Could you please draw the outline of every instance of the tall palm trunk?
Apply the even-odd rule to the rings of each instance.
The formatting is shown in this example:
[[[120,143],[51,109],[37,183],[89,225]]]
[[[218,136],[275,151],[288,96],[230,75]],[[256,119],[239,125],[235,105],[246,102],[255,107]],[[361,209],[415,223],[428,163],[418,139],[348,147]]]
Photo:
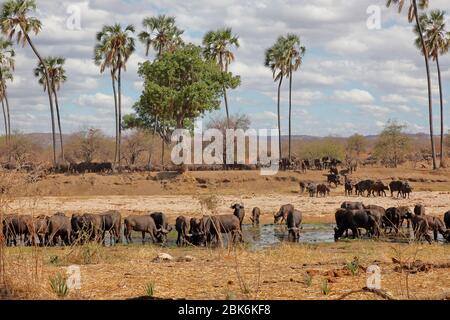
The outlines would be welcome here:
[[[114,68],[111,72],[112,84],[114,100],[115,110],[115,140],[116,138],[115,145],[115,151],[114,162],[114,166],[115,168],[117,164],[118,154],[118,137],[119,135],[117,122],[118,116],[118,108],[117,97],[115,79],[115,72]]]
[[[118,117],[117,122],[118,120],[118,130],[119,134],[118,141],[118,154],[119,170],[121,166],[121,146],[122,126],[121,122],[122,118],[122,109],[121,84],[121,67],[120,65],[118,72]]]
[[[8,140],[10,143],[11,139],[11,127],[10,114],[10,110],[8,96],[6,90],[6,88],[4,88],[4,99],[6,107],[7,127],[8,125]]]
[[[59,133],[60,143],[61,155],[61,159],[64,164],[65,161],[64,150],[63,143],[63,139],[62,128],[61,123],[59,106],[58,99],[55,87],[53,83],[52,89],[55,101],[56,112],[57,116],[57,120]]]
[[[431,148],[433,163],[433,170],[437,170],[436,155],[434,139],[433,120],[432,95],[431,82],[429,63],[428,58],[428,51],[425,44],[422,31],[422,27],[419,21],[419,14],[416,0],[412,0],[415,12],[415,16],[416,24],[418,28],[424,56],[426,68],[428,89],[429,115],[430,136],[431,142]]]
[[[27,40],[27,41],[40,62],[44,67],[44,73],[47,85],[48,90],[47,91],[48,95],[51,114],[52,133],[53,153],[53,164],[55,168],[57,166],[56,153],[56,138],[55,127],[54,114],[53,101],[51,91],[51,85],[50,80],[48,74],[48,70],[47,66],[35,47],[32,42],[31,39],[28,34],[22,28],[22,31],[25,36]]]
[[[9,141],[8,138],[8,131],[7,118],[6,114],[5,105],[3,98],[1,100],[3,115],[4,119],[5,135],[5,141],[8,146]]]
[[[163,137],[162,140],[162,154],[161,163],[162,169],[164,172],[164,164],[165,148],[165,142]]]
[[[278,114],[278,123],[279,141],[279,158],[281,161],[282,157],[282,153],[281,134],[281,116],[280,105],[281,93],[281,89],[283,77],[281,75],[280,80],[278,87],[278,104],[277,108]]]
[[[291,147],[292,133],[291,128],[292,130],[292,116],[291,118],[292,110],[292,76],[293,78],[292,72],[292,68],[290,71],[289,96],[289,161],[291,161]]]
[[[224,87],[223,86],[224,102],[226,111],[227,123],[227,129],[231,128],[230,127],[230,117],[229,113],[228,102],[226,88]]]
[[[440,101],[440,166],[442,167],[444,163],[445,154],[444,143],[444,112],[443,93],[442,82],[440,66],[439,59],[438,55],[436,55],[436,61],[438,76],[439,85]]]

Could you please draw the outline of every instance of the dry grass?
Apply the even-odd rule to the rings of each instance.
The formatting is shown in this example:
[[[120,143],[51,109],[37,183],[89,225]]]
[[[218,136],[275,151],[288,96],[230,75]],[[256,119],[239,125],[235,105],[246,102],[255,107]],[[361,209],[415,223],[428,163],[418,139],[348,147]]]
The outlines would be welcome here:
[[[32,253],[33,248],[6,248],[6,276],[7,282],[18,298],[35,299],[55,299],[56,295],[51,289],[48,278],[64,271],[70,264],[81,264],[82,286],[80,292],[70,291],[68,299],[120,299],[145,296],[148,283],[153,283],[155,288],[154,296],[161,298],[215,299],[235,298],[240,299],[335,299],[344,293],[363,288],[366,284],[367,275],[363,270],[355,275],[347,269],[347,264],[357,258],[363,269],[372,264],[378,264],[382,270],[382,288],[396,299],[435,299],[450,294],[450,274],[448,268],[438,269],[410,274],[394,271],[393,258],[420,260],[429,263],[441,263],[450,261],[450,247],[445,245],[391,244],[368,241],[353,241],[332,244],[310,245],[295,245],[285,244],[276,248],[259,251],[252,251],[242,248],[234,250],[223,249],[177,248],[163,248],[155,246],[120,246],[112,248],[97,247],[97,259],[87,264],[74,250],[82,251],[86,248],[46,248],[38,258],[39,270],[37,277],[33,277],[33,269],[36,259]],[[191,262],[152,262],[153,258],[160,252],[168,253],[176,259],[188,255],[195,259]],[[359,293],[351,296],[352,299],[373,299],[378,297],[367,293]],[[324,296],[322,289],[323,282],[328,280],[329,294]],[[58,263],[51,262],[53,256],[59,256]],[[307,273],[311,278],[310,286],[306,280]]]

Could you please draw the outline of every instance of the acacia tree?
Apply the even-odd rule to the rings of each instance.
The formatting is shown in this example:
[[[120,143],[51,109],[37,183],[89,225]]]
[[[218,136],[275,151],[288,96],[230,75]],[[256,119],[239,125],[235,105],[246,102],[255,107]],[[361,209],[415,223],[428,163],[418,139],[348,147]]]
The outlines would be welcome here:
[[[22,45],[29,44],[32,50],[38,59],[43,65],[45,70],[45,79],[49,88],[50,86],[50,80],[48,76],[47,66],[31,39],[30,34],[32,32],[36,35],[41,31],[42,27],[41,21],[35,17],[30,16],[31,12],[36,11],[36,0],[7,0],[3,5],[1,10],[0,23],[1,30],[11,41],[14,37],[17,39],[17,43],[22,43]],[[51,91],[47,90],[51,115],[52,125],[53,158],[53,164],[56,168],[57,163],[56,158],[56,142],[54,116],[53,101]]]
[[[379,136],[376,142],[374,150],[374,155],[379,159],[381,159],[384,164],[388,166],[397,167],[400,162],[404,159],[410,149],[410,141],[409,137],[404,134],[404,129],[407,127],[394,121],[389,121],[388,123]]]
[[[67,79],[66,73],[64,67],[65,59],[61,57],[49,57],[44,60],[47,66],[48,74],[50,79],[51,85],[50,90],[47,86],[47,83],[45,79],[45,69],[43,64],[39,63],[37,67],[34,71],[35,76],[39,79],[39,84],[43,86],[44,91],[51,90],[54,100],[56,109],[57,121],[59,133],[60,143],[61,159],[64,163],[65,159],[64,154],[63,137],[61,123],[60,111],[57,93],[62,85]]]

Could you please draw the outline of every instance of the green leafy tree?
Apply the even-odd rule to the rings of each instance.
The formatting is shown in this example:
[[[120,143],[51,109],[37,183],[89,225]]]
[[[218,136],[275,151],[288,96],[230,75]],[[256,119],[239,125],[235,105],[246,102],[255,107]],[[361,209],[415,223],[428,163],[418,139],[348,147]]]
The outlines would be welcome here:
[[[2,33],[6,35],[11,40],[15,37],[18,43],[22,43],[24,46],[27,42],[42,65],[43,64],[45,71],[45,79],[49,88],[50,86],[50,81],[45,63],[31,39],[30,33],[34,33],[36,35],[41,31],[42,27],[41,21],[35,17],[30,16],[31,12],[36,11],[36,0],[8,0],[3,3],[0,18],[0,26]],[[53,164],[56,168],[57,163],[56,158],[56,141],[54,117],[53,101],[51,91],[47,89],[51,114],[52,126],[53,158]]]
[[[239,48],[240,45],[238,36],[233,35],[231,27],[214,31],[210,31],[206,33],[203,39],[204,54],[207,59],[211,59],[215,61],[219,66],[222,72],[228,73],[229,66],[235,59],[234,53],[231,50],[232,47]],[[227,125],[230,126],[230,119],[229,110],[226,87],[224,85],[223,90],[223,94],[226,111],[227,121]]]
[[[110,69],[113,91],[115,107],[116,133],[116,147],[114,161],[120,168],[121,164],[121,142],[122,128],[121,124],[122,120],[122,95],[121,90],[122,70],[126,72],[126,63],[135,50],[135,41],[132,35],[135,31],[134,26],[129,25],[124,28],[119,24],[115,24],[110,26],[104,26],[102,30],[96,35],[97,43],[94,52],[94,58],[95,62],[100,68],[102,74],[107,68]],[[116,87],[116,79],[117,81],[117,90]]]
[[[67,79],[66,72],[64,68],[65,59],[61,57],[49,57],[44,60],[47,67],[48,73],[50,79],[51,87],[50,89],[54,98],[55,105],[56,109],[57,120],[59,133],[60,143],[61,158],[63,162],[65,161],[64,152],[63,136],[62,131],[61,122],[60,111],[57,93],[62,85]],[[39,79],[39,84],[43,86],[44,91],[48,90],[46,81],[45,76],[45,66],[40,62],[37,67],[34,71],[35,76]]]
[[[232,87],[235,83],[231,75],[223,73],[213,61],[203,59],[201,48],[190,44],[172,51],[164,53],[159,59],[152,62],[148,61],[142,64],[139,69],[139,74],[144,80],[144,89],[138,102],[134,107],[136,114],[126,120],[131,124],[149,129],[162,129],[162,132],[157,132],[164,138],[169,136],[171,130],[181,128],[192,129],[194,120],[208,112],[219,109],[223,83],[227,87]]]
[[[443,166],[445,153],[444,146],[444,106],[443,91],[440,62],[439,57],[448,53],[450,45],[450,32],[446,31],[445,15],[445,11],[437,10],[432,10],[429,15],[423,13],[420,17],[420,22],[424,40],[427,51],[430,58],[435,61],[438,73],[438,77],[440,98],[440,142],[440,161],[442,167]],[[416,40],[416,45],[420,50],[422,47],[421,39],[419,36]],[[420,30],[416,26],[416,34],[419,34]]]
[[[397,167],[399,163],[403,161],[410,150],[411,142],[409,137],[403,133],[406,126],[390,120],[379,136],[376,142],[374,150],[374,154],[376,158],[381,160],[385,165],[393,167]]]
[[[410,4],[408,12],[408,20],[411,24],[411,22],[415,21],[419,36],[420,40],[421,50],[424,56],[426,69],[428,90],[428,104],[429,122],[430,132],[431,148],[433,163],[433,170],[437,169],[436,155],[434,139],[433,120],[432,94],[431,81],[429,62],[428,58],[429,56],[428,49],[425,42],[424,35],[422,30],[422,26],[419,20],[419,8],[423,10],[428,7],[429,0],[409,0]],[[396,5],[400,14],[405,4],[406,0],[387,0],[386,4],[388,8],[392,5]]]
[[[362,135],[358,134],[355,134],[348,138],[346,149],[349,156],[351,156],[354,154],[358,157],[365,151],[367,143],[366,139]]]

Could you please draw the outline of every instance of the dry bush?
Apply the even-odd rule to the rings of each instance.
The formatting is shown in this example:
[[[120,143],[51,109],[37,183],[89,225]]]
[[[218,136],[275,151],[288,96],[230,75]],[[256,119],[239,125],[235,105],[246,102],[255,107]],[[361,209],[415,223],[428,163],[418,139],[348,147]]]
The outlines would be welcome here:
[[[66,155],[66,159],[70,162],[74,163],[81,162],[85,162],[90,163],[95,161],[104,162],[112,161],[114,153],[114,139],[106,136],[101,130],[91,128],[91,129],[72,134],[66,141],[65,149]]]
[[[35,163],[40,157],[44,149],[43,147],[34,141],[29,137],[20,133],[16,133],[11,136],[11,141],[7,145],[4,137],[0,137],[0,161],[4,163],[8,163],[13,165],[19,168],[24,165],[28,163]]]

